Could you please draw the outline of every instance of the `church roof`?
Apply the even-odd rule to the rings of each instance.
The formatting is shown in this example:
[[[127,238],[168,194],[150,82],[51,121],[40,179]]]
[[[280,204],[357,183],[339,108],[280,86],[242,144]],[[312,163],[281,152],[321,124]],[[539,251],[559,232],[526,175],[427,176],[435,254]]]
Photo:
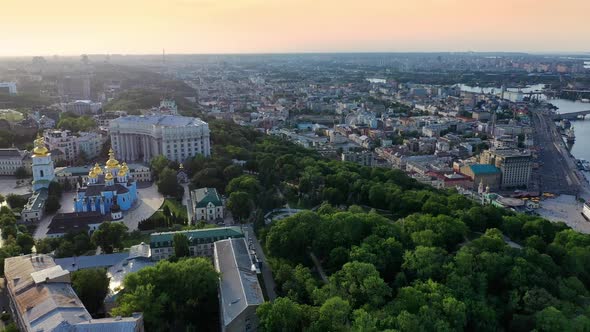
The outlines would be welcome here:
[[[61,234],[73,232],[88,231],[89,225],[101,223],[104,221],[104,217],[99,211],[91,211],[87,212],[60,213],[55,215],[49,225],[47,234]]]
[[[210,203],[216,206],[222,206],[223,204],[221,199],[216,189],[214,188],[202,188],[193,190],[192,195],[195,202],[195,207],[206,207]]]
[[[84,190],[82,190],[83,188],[78,191],[83,192],[85,191],[87,197],[94,196],[101,196],[102,191],[103,192],[110,191],[115,191],[117,195],[118,194],[124,194],[129,192],[129,189],[128,189],[124,186],[118,183],[115,184],[111,186],[106,186],[103,182],[102,184],[90,185]]]

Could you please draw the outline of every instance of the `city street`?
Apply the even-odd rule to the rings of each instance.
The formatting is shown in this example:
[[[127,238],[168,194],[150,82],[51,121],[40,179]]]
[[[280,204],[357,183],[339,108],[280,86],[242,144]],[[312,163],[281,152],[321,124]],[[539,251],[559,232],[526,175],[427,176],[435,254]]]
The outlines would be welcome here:
[[[560,194],[576,194],[580,191],[582,183],[578,177],[578,170],[567,150],[559,132],[551,119],[546,115],[539,112],[533,112],[534,136],[535,145],[540,146],[539,157],[540,169],[534,174],[538,177],[540,184],[540,190],[543,192],[548,192]]]
[[[258,240],[251,225],[243,225],[245,233],[247,233],[247,240],[252,245],[258,257],[262,262],[262,266],[261,271],[269,301],[273,301],[277,297],[275,289],[276,289],[276,284],[273,277],[271,268],[267,262],[267,260],[261,245]]]

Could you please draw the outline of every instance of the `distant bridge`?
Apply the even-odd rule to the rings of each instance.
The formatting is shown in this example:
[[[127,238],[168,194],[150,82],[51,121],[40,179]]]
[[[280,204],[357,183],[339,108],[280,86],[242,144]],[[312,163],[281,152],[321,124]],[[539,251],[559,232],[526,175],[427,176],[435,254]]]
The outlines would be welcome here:
[[[563,120],[561,119],[575,120],[580,118],[585,119],[586,115],[590,115],[590,110],[585,110],[587,111],[581,111],[569,113],[564,113],[554,114],[553,117],[554,120]]]

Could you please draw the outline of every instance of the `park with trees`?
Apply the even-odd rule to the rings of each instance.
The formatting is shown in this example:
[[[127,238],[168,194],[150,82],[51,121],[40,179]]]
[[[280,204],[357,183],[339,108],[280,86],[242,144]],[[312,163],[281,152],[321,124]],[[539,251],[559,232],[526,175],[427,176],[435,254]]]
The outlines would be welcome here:
[[[564,224],[489,206],[483,206],[451,190],[438,190],[415,181],[398,170],[366,167],[322,158],[313,151],[300,147],[276,137],[263,136],[254,131],[224,122],[211,121],[214,157],[207,159],[197,157],[185,164],[193,186],[212,186],[228,197],[228,208],[241,222],[253,222],[263,244],[277,283],[278,300],[261,305],[258,311],[262,331],[498,331],[585,331],[590,329],[590,236],[575,232]],[[286,203],[299,208],[312,210],[266,225],[262,219],[263,213]],[[183,239],[178,239],[177,252],[184,253]],[[238,167],[231,160],[243,161]]]
[[[483,206],[451,190],[438,190],[419,183],[397,170],[367,167],[322,158],[314,152],[275,137],[263,136],[232,124],[211,122],[215,160],[197,160],[187,168],[203,171],[205,165],[219,182],[224,194],[247,193],[252,203],[252,209],[244,221],[253,221],[266,249],[277,283],[279,299],[258,309],[262,331],[385,331],[428,331],[433,330],[506,331],[584,331],[590,329],[590,313],[587,308],[590,300],[590,236],[576,232],[564,224],[489,206]],[[313,209],[265,226],[260,213],[287,203],[302,208]],[[228,181],[221,170],[228,166],[231,159],[244,160],[243,173]],[[314,264],[311,253],[318,258],[318,264]]]

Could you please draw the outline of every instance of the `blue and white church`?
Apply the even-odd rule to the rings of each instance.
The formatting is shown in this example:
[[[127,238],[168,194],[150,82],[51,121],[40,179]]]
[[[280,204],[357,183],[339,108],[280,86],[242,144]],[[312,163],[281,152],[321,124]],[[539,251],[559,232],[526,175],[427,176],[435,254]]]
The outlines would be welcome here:
[[[87,182],[77,190],[77,194],[74,200],[74,208],[75,212],[88,212],[93,211],[100,212],[102,215],[111,214],[115,220],[122,218],[122,212],[130,209],[136,202],[138,198],[136,181],[130,176],[128,167],[126,163],[119,164],[115,157],[115,152],[111,149],[109,152],[109,158],[106,163],[104,169],[100,167],[98,163],[89,171]]]

